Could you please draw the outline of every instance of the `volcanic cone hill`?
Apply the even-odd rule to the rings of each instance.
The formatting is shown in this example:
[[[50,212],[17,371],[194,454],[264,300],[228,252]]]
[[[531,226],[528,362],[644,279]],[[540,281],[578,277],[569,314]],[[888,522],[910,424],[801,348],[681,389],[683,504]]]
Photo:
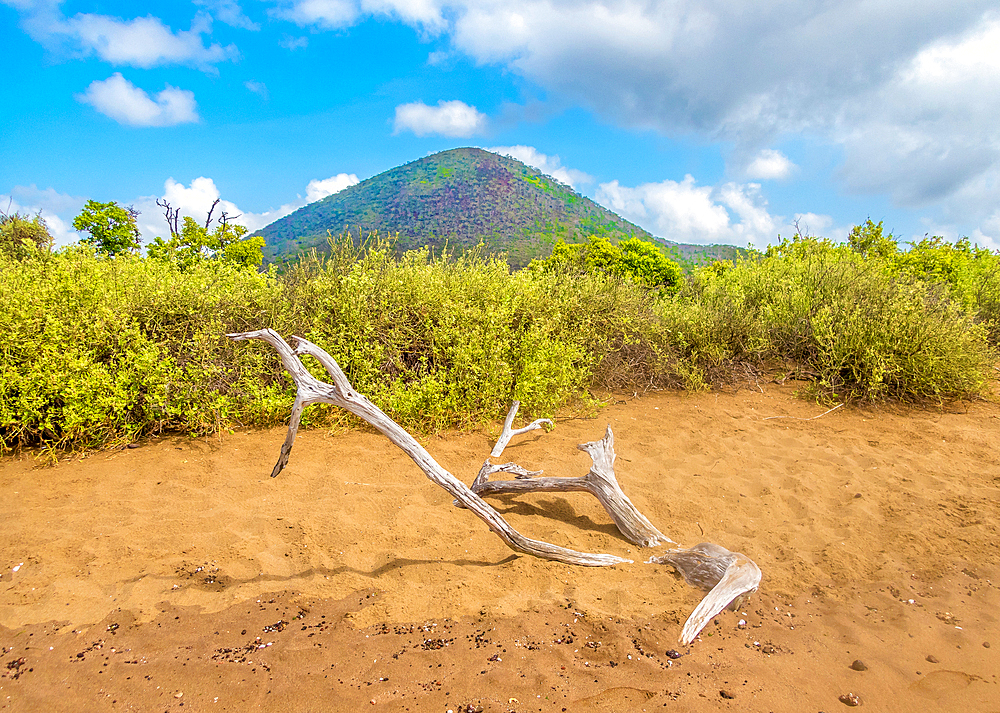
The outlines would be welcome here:
[[[613,242],[632,236],[664,245],[669,256],[690,263],[712,248],[711,257],[729,257],[738,249],[727,246],[684,246],[656,239],[650,233],[578,193],[570,187],[517,160],[476,148],[459,148],[437,153],[392,169],[297,210],[258,231],[266,240],[265,255],[268,261],[288,260],[306,248],[326,248],[328,233],[362,235],[377,230],[380,234],[398,235],[398,252],[430,245],[435,251],[447,246],[460,250],[483,242],[489,252],[505,252],[512,267],[523,266],[533,258],[548,255],[555,241],[580,242],[593,235],[608,237]]]

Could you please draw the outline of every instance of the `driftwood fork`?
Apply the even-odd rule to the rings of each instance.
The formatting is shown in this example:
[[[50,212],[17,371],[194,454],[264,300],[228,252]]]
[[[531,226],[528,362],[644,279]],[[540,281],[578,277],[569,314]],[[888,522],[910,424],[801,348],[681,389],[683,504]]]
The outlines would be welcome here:
[[[512,462],[496,466],[487,458],[470,488],[440,465],[411,435],[352,387],[336,360],[320,347],[301,337],[293,337],[297,345],[294,349],[273,329],[226,335],[236,341],[259,339],[272,344],[297,388],[286,437],[271,475],[276,477],[287,464],[305,406],[316,403],[335,404],[369,423],[405,452],[430,479],[455,497],[455,505],[472,511],[513,550],[546,559],[583,566],[608,566],[631,561],[610,554],[584,553],[523,536],[481,497],[499,493],[587,491],[599,500],[626,539],[639,546],[650,547],[673,542],[639,512],[621,489],[614,472],[614,438],[610,425],[602,439],[577,446],[591,456],[593,464],[588,474],[580,478],[537,478],[542,473],[527,471]],[[711,590],[685,625],[680,641],[690,644],[707,622],[739,596],[756,590],[762,574],[748,557],[705,542],[689,550],[672,550],[656,561],[671,564],[691,583]],[[515,402],[507,415],[502,432],[489,457],[499,458],[512,437],[542,427],[549,419],[538,420],[519,430],[511,428],[520,404]],[[308,355],[315,357],[331,376],[332,384],[318,380],[310,374],[298,357]],[[502,472],[515,474],[514,480],[489,480],[489,475]],[[692,576],[687,570],[694,565],[699,571]]]

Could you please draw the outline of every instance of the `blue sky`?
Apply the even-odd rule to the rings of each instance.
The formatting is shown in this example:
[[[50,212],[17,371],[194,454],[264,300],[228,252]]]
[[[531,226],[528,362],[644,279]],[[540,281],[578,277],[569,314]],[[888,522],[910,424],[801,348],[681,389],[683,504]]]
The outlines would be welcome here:
[[[681,242],[765,245],[800,228],[836,239],[869,216],[905,241],[932,233],[1000,249],[1000,14],[994,1],[736,0],[603,0],[197,0],[154,5],[110,0],[0,0],[0,39],[6,92],[0,106],[0,210],[42,213],[60,245],[77,239],[69,224],[87,199],[135,205],[146,241],[168,230],[155,200],[164,198],[187,215],[202,217],[215,198],[253,230],[352,183],[441,149],[475,145],[511,155],[544,170],[660,237]]]

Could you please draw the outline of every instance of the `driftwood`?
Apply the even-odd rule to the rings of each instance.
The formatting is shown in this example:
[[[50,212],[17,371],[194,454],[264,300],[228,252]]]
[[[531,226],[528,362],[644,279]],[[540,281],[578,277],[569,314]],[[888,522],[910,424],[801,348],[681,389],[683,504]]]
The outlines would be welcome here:
[[[300,337],[292,337],[298,343],[294,351],[275,330],[265,329],[252,332],[229,334],[229,338],[237,341],[255,339],[266,341],[276,349],[284,366],[296,384],[297,391],[286,438],[271,476],[276,476],[287,464],[304,408],[312,403],[327,403],[336,405],[363,419],[380,431],[409,456],[431,481],[442,487],[476,515],[513,550],[566,563],[587,566],[607,566],[631,561],[614,555],[583,553],[525,537],[506,522],[501,515],[444,468],[409,434],[361,394],[356,392],[335,360],[323,349]],[[319,361],[331,376],[333,384],[320,381],[311,375],[299,359],[299,355],[311,355]]]
[[[677,544],[657,529],[633,504],[619,486],[614,470],[615,455],[613,430],[608,425],[604,439],[579,445],[577,449],[585,451],[592,457],[593,465],[587,475],[579,478],[534,478],[542,472],[526,471],[515,464],[493,465],[488,458],[470,488],[479,495],[536,492],[564,492],[585,491],[595,496],[611,517],[622,534],[632,543],[640,546],[651,547],[666,543]],[[490,456],[499,457],[512,436],[539,428],[544,418],[514,432],[510,428],[520,404],[515,401],[506,418],[503,431]],[[489,475],[496,472],[512,472],[518,474],[515,480],[488,481]]]
[[[687,550],[672,550],[657,558],[651,558],[648,563],[671,564],[684,578],[689,585],[710,590],[689,617],[680,636],[681,644],[690,644],[707,623],[715,616],[728,606],[740,607],[743,597],[757,591],[762,575],[756,564],[742,553],[733,553],[720,546],[709,543],[701,543]]]
[[[272,329],[226,335],[236,341],[257,339],[271,343],[298,388],[285,440],[271,475],[275,478],[287,464],[304,408],[313,403],[335,404],[370,423],[406,453],[429,479],[453,495],[455,505],[473,511],[510,549],[546,559],[584,566],[606,566],[632,561],[611,555],[583,553],[525,537],[508,524],[501,515],[481,498],[482,494],[587,491],[599,500],[624,536],[639,547],[674,542],[649,522],[621,490],[614,472],[614,437],[609,425],[603,439],[577,446],[592,457],[593,464],[587,475],[579,478],[538,478],[542,471],[529,471],[514,463],[494,464],[487,458],[470,488],[442,467],[415,439],[364,396],[355,391],[334,358],[318,346],[300,337],[293,337],[297,345],[294,349]],[[711,590],[688,619],[679,640],[689,645],[709,620],[742,595],[756,591],[762,577],[759,569],[748,557],[709,543],[702,543],[688,550],[676,549],[648,562],[672,564],[689,584]],[[511,429],[520,404],[514,402],[490,457],[499,458],[513,437],[553,423],[547,419],[538,419],[522,429]],[[333,385],[313,378],[298,357],[304,355],[314,356],[330,375]],[[491,481],[488,476],[501,472],[514,474],[516,479]]]

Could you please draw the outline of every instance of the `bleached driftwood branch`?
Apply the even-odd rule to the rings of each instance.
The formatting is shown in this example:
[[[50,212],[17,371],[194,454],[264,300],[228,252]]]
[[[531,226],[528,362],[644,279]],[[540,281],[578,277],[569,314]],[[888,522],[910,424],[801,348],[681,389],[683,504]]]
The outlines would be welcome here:
[[[756,564],[742,553],[734,553],[720,546],[709,543],[701,543],[689,549],[672,550],[657,558],[651,558],[648,563],[670,564],[681,574],[689,585],[710,590],[688,618],[679,640],[685,645],[689,645],[710,620],[732,603],[738,607],[743,597],[756,591],[761,581],[762,573]]]
[[[588,451],[594,463],[589,473],[581,478],[534,478],[542,471],[527,471],[515,463],[496,465],[486,460],[471,488],[477,494],[586,491],[597,497],[625,537],[639,546],[654,546],[664,543],[676,544],[657,529],[635,507],[620,488],[614,470],[616,456],[612,429],[609,425],[602,440],[578,445],[578,449]],[[739,606],[743,598],[757,590],[762,576],[757,564],[741,553],[734,553],[713,543],[701,543],[689,549],[673,549],[658,558],[651,558],[648,563],[669,564],[682,574],[689,585],[710,590],[688,618],[679,639],[684,645],[690,644],[710,620],[729,605]],[[537,421],[515,432],[510,429],[520,403],[515,402],[507,416],[501,436],[490,456],[499,458],[511,437],[540,427]],[[488,481],[489,476],[497,472],[515,473],[515,480]]]
[[[472,485],[471,490],[480,495],[537,492],[566,492],[585,491],[595,496],[611,517],[626,539],[639,546],[651,547],[666,543],[677,544],[657,529],[634,505],[621,489],[614,471],[615,454],[613,433],[609,424],[605,436],[601,440],[578,445],[578,449],[588,452],[594,464],[586,476],[575,478],[554,477],[534,478],[531,473],[525,472],[513,480],[488,481],[489,474],[499,471],[512,472],[511,464],[492,466],[488,459]],[[498,457],[503,451],[499,443],[491,455]],[[508,415],[506,431],[513,416]],[[517,433],[531,429],[520,429]],[[516,413],[516,405],[511,414]]]
[[[554,426],[553,422],[549,419],[545,418],[535,420],[526,426],[512,431],[512,425],[520,406],[520,401],[514,401],[506,417],[501,434],[490,455],[492,458],[499,458],[510,441],[515,436],[535,430],[543,428],[543,424],[548,424]]]
[[[304,408],[313,403],[327,403],[336,405],[363,419],[380,431],[409,456],[431,481],[442,487],[476,515],[513,550],[547,559],[584,566],[606,566],[630,561],[613,555],[583,553],[525,537],[508,524],[503,517],[433,459],[415,439],[361,394],[355,391],[333,357],[316,345],[300,337],[293,337],[298,346],[293,350],[278,333],[270,329],[230,334],[228,337],[236,341],[255,339],[266,341],[276,349],[284,366],[296,384],[297,392],[286,438],[271,476],[276,476],[287,464]],[[311,375],[299,359],[299,355],[311,355],[321,363],[330,375],[334,383],[330,384],[320,381]]]
[[[528,471],[513,463],[494,465],[487,459],[470,489],[436,462],[417,441],[365,397],[355,391],[335,360],[321,348],[300,337],[293,337],[298,345],[294,350],[272,329],[226,335],[235,341],[258,339],[272,344],[295,383],[297,390],[286,437],[271,476],[276,476],[287,464],[304,408],[313,403],[334,404],[365,420],[385,435],[417,464],[430,480],[442,487],[456,499],[456,504],[472,511],[513,550],[546,559],[584,566],[606,566],[630,561],[612,555],[582,553],[525,537],[512,528],[479,494],[586,491],[598,498],[625,537],[637,545],[648,546],[673,542],[650,523],[622,492],[614,472],[613,432],[609,426],[603,439],[577,446],[590,454],[593,462],[590,472],[582,478],[534,478],[542,471]],[[730,604],[757,590],[761,579],[760,568],[746,556],[710,543],[702,543],[691,548],[672,550],[649,563],[670,564],[681,573],[689,584],[710,590],[688,619],[679,638],[683,644],[690,644],[709,621]],[[490,456],[499,457],[513,436],[540,428],[548,419],[541,419],[517,430],[511,429],[519,404],[515,401],[505,421],[504,428]],[[311,375],[299,359],[300,355],[310,355],[316,358],[331,376],[333,384],[320,381]],[[515,480],[489,481],[489,475],[499,472],[514,473]]]

